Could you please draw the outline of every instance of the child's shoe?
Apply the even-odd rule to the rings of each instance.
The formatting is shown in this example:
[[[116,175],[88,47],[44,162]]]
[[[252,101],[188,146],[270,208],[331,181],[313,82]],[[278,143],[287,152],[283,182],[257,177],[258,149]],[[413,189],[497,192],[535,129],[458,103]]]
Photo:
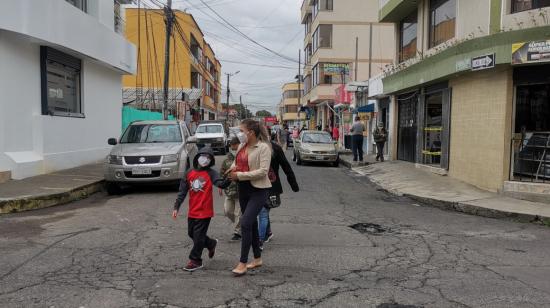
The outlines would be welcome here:
[[[217,244],[218,244],[218,239],[214,239],[215,243],[213,247],[208,249],[209,253],[208,255],[211,260],[214,257]]]
[[[185,267],[184,268],[185,271],[192,272],[199,269],[203,268],[202,262],[191,260],[189,260],[189,261]]]

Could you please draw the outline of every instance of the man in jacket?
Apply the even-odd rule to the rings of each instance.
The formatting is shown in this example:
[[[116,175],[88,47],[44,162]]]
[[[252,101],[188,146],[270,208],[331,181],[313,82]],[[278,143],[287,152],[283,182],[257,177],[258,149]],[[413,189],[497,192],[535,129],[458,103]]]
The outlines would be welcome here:
[[[376,144],[377,148],[377,152],[376,161],[380,161],[383,162],[384,160],[384,146],[387,140],[387,132],[385,128],[384,127],[384,123],[380,122],[379,122],[376,129],[373,134],[374,140]]]

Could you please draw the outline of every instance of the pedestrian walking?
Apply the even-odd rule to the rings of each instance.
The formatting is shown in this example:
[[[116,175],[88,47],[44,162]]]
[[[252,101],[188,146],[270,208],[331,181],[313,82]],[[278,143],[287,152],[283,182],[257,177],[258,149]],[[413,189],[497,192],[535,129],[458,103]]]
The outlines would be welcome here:
[[[340,140],[339,139],[339,128],[337,123],[333,128],[332,131],[332,138],[336,141]]]
[[[373,134],[374,140],[376,144],[377,152],[376,161],[379,161],[384,162],[384,147],[387,140],[387,132],[384,126],[384,123],[380,122],[379,122],[376,129]]]
[[[360,162],[363,162],[363,143],[364,139],[363,134],[366,129],[364,125],[360,120],[359,116],[355,117],[355,121],[352,126],[350,132],[352,135],[352,149],[354,158],[353,161],[355,162],[359,159]]]
[[[281,182],[279,176],[279,169],[281,168],[285,174],[288,182],[294,192],[299,192],[299,187],[295,175],[290,164],[287,159],[283,149],[277,144],[273,142],[272,145],[272,155],[270,164],[269,179],[272,186],[269,193],[269,198],[267,204],[261,211],[259,215],[259,235],[261,243],[261,248],[263,251],[263,244],[270,241],[273,237],[269,215],[271,209],[279,207],[281,204],[281,200],[280,196],[283,192]]]
[[[193,241],[193,247],[190,253],[188,262],[184,270],[191,272],[203,267],[202,258],[202,253],[204,249],[208,249],[208,257],[213,259],[218,240],[209,238],[207,234],[211,219],[214,215],[213,204],[213,186],[224,188],[229,187],[230,181],[224,179],[214,170],[211,167],[215,165],[215,159],[213,151],[210,147],[203,147],[195,157],[193,161],[193,169],[187,172],[181,181],[178,195],[174,205],[172,216],[176,220],[180,207],[189,192],[188,227],[188,235]]]
[[[282,147],[283,151],[287,152],[286,151],[288,147],[288,139],[289,135],[288,126],[284,125],[282,129],[280,129],[278,134],[277,139],[278,144]]]
[[[232,222],[233,226],[233,237],[230,239],[233,241],[237,241],[241,239],[241,234],[240,221],[241,213],[240,206],[235,206],[238,199],[238,186],[236,182],[231,182],[228,188],[224,190],[225,195],[224,208],[224,212],[226,217]],[[223,162],[220,171],[221,174],[225,174],[231,167],[234,164],[237,152],[240,142],[237,137],[233,137],[230,142],[230,149],[227,155],[227,157]]]
[[[268,176],[271,158],[271,143],[264,127],[257,121],[250,119],[245,119],[240,126],[241,131],[238,135],[241,145],[238,150],[236,160],[233,166],[229,171],[229,178],[238,182],[239,200],[241,208],[241,233],[242,237],[241,244],[241,256],[238,264],[232,271],[237,277],[246,274],[247,270],[262,266],[260,243],[257,218],[261,210],[266,204],[271,186],[271,183]],[[253,251],[254,260],[248,264],[248,257],[251,247]]]

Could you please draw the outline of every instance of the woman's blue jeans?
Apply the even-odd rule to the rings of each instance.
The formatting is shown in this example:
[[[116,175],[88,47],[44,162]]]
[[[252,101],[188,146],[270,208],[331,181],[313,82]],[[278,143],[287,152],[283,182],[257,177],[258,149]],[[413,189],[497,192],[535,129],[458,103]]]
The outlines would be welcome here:
[[[259,237],[261,242],[265,241],[265,240],[270,228],[269,210],[265,207],[263,207],[259,214],[258,218],[259,220]]]

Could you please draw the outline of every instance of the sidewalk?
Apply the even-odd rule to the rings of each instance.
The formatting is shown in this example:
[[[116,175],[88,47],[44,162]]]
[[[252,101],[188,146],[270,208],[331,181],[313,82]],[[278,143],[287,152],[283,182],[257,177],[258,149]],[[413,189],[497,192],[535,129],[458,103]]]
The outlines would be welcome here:
[[[350,152],[340,152],[339,155],[339,163],[349,168],[353,168],[370,165],[371,164],[376,163],[376,155],[370,155],[365,154],[364,157],[364,161],[362,162],[354,162],[353,159],[353,154]]]
[[[43,208],[66,203],[85,198],[90,195],[102,189],[103,183],[103,163],[97,163],[43,175],[28,178],[21,180],[12,180],[0,185],[0,214]]]
[[[382,188],[394,194],[407,197],[433,206],[481,216],[499,218],[511,218],[526,222],[542,222],[550,225],[550,204],[540,203],[521,200],[482,190],[473,186],[449,177],[437,175],[427,171],[416,168],[414,164],[398,161],[392,161],[383,163],[375,163],[367,166],[351,168],[357,173],[368,176],[371,181]]]

